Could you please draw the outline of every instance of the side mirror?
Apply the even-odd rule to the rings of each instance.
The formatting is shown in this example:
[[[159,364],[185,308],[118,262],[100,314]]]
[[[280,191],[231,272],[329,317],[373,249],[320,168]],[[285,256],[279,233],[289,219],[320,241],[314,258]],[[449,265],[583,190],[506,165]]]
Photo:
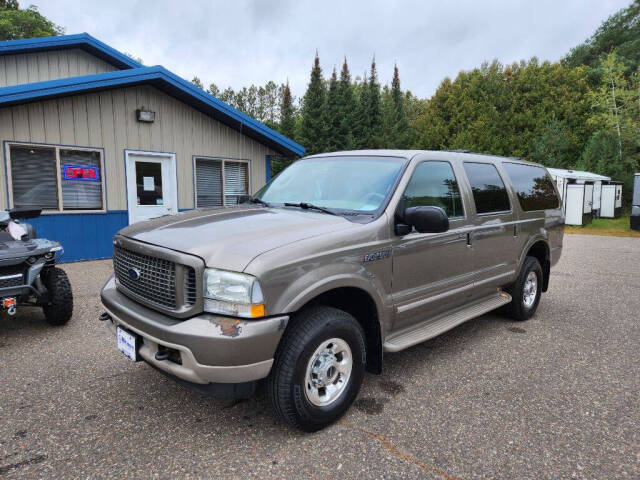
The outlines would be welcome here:
[[[237,198],[237,203],[239,204],[243,204],[250,203],[252,197],[253,196],[244,194],[242,195],[238,195]]]
[[[449,221],[448,217],[442,208],[431,206],[417,206],[408,208],[404,211],[403,220],[409,227],[413,226],[419,233],[437,233],[446,232],[449,228]]]

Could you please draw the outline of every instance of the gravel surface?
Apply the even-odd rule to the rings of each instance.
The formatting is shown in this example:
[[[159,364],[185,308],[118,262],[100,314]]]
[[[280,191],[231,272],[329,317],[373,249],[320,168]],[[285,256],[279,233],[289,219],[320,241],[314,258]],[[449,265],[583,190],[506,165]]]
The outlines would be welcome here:
[[[315,434],[304,434],[286,427],[271,414],[262,389],[249,401],[233,402],[204,398],[180,387],[143,363],[133,364],[116,351],[115,340],[97,319],[100,312],[98,291],[112,270],[109,260],[65,265],[75,292],[75,313],[70,323],[61,329],[47,326],[40,311],[24,308],[14,317],[0,317],[0,477],[5,478],[399,478],[640,478],[640,324],[640,239],[566,235],[564,256],[552,273],[551,286],[533,320],[518,324],[493,313],[473,320],[437,338],[397,354],[386,355],[383,376],[368,375],[359,398],[341,422]]]

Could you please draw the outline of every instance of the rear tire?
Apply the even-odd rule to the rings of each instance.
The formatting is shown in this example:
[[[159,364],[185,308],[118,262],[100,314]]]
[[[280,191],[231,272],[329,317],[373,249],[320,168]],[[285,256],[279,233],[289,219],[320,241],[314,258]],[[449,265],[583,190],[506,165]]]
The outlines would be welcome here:
[[[510,304],[506,305],[505,312],[511,319],[518,321],[522,321],[530,319],[535,313],[539,304],[542,291],[543,281],[543,273],[542,268],[538,260],[533,257],[527,256],[516,281],[507,291],[513,298]]]
[[[356,398],[364,376],[366,361],[366,345],[364,331],[354,317],[344,311],[330,307],[320,306],[301,311],[293,317],[277,349],[272,369],[267,381],[267,394],[276,413],[288,424],[307,432],[317,431],[334,422],[342,416]]]
[[[73,311],[73,299],[71,286],[65,271],[59,268],[51,267],[42,271],[41,276],[43,282],[49,293],[49,303],[43,307],[45,318],[48,323],[55,326],[60,326],[66,324],[71,318]]]

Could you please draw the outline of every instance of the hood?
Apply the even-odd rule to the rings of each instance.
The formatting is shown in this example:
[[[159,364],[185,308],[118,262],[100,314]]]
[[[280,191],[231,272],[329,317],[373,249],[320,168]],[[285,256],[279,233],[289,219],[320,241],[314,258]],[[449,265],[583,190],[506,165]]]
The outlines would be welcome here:
[[[296,209],[270,208],[258,206],[242,206],[227,208],[199,209],[175,215],[162,217],[137,223],[123,229],[118,233],[129,238],[201,257],[207,266],[234,271],[243,271],[253,258],[267,251],[308,238],[358,226],[345,218],[322,213]]]

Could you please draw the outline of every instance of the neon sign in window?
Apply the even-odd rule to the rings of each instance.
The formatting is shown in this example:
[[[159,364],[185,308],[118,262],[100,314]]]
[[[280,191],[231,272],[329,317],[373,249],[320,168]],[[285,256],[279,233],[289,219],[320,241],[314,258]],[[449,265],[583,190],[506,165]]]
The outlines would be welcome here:
[[[97,166],[85,165],[65,165],[63,169],[64,180],[72,180],[85,181],[100,182],[99,168]]]

